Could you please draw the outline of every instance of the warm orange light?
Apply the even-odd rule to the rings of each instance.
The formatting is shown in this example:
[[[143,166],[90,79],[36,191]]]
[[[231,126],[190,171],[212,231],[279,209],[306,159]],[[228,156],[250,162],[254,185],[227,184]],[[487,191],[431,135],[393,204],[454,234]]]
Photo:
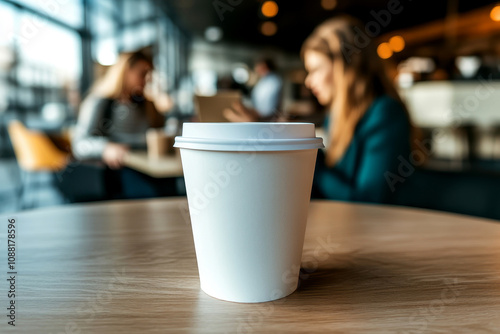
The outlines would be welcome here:
[[[279,9],[277,3],[273,1],[266,1],[262,4],[261,11],[264,16],[265,16],[270,18],[276,16],[278,12]]]
[[[337,0],[322,0],[321,2],[321,6],[326,10],[333,10],[337,5]]]
[[[389,44],[393,52],[399,52],[403,50],[405,46],[405,42],[402,36],[394,36],[389,39]]]
[[[266,22],[264,22],[261,26],[261,33],[266,36],[272,36],[276,34],[277,30],[277,26],[274,22],[268,21]]]
[[[500,6],[496,6],[491,10],[490,14],[490,18],[494,21],[500,21]]]
[[[390,58],[393,54],[393,52],[389,44],[384,42],[385,43],[381,43],[377,48],[377,53],[381,59],[386,59]]]

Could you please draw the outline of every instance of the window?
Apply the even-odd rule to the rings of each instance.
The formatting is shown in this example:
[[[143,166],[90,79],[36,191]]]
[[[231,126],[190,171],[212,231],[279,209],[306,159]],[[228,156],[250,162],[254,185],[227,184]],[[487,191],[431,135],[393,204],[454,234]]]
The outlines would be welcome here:
[[[155,9],[153,4],[148,0],[141,0],[139,6],[138,4],[139,2],[132,0],[123,0],[123,19],[125,24],[129,24],[138,21],[155,16],[156,9]]]
[[[72,110],[76,110],[80,99],[99,72],[115,62],[119,52],[153,46],[156,74],[162,90],[174,95],[180,84],[180,77],[187,78],[187,63],[188,41],[176,25],[172,23],[163,10],[162,1],[143,0],[0,0],[0,72],[0,112],[10,113],[18,117],[37,117],[46,105],[53,102],[65,104]],[[0,117],[0,152],[12,152],[12,148],[7,146],[4,117]],[[88,27],[84,23],[84,11],[89,11]],[[94,62],[104,66],[97,66]]]
[[[15,0],[17,2],[63,22],[71,26],[78,28],[82,26],[83,22],[83,13],[82,2],[79,0]]]
[[[143,23],[134,25],[130,27],[125,27],[123,34],[123,50],[128,51],[136,50],[141,48],[150,46],[156,43],[157,37],[156,23],[149,21],[144,21]]]
[[[0,39],[0,47],[12,47],[16,35],[15,26],[16,13],[13,9],[12,6],[8,6],[3,3],[0,3],[0,18],[1,16],[0,25],[0,34],[4,37]]]
[[[20,22],[22,26],[36,20],[40,23],[30,36],[18,45],[19,58],[21,66],[26,66],[41,68],[52,71],[63,78],[74,80],[78,80],[81,73],[81,48],[79,35],[76,32],[65,29],[47,21],[38,19],[34,15],[22,13]]]

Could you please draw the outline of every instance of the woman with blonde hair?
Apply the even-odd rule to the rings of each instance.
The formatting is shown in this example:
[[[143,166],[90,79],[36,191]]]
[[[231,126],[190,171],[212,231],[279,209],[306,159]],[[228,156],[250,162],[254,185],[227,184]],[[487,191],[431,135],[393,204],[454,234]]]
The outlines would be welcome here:
[[[96,82],[83,102],[80,111],[72,142],[73,153],[78,160],[101,160],[112,170],[122,169],[125,157],[129,149],[146,148],[146,132],[148,128],[156,128],[164,126],[165,118],[157,110],[154,103],[146,98],[144,92],[147,81],[153,67],[152,59],[143,52],[137,52],[121,54],[116,64],[109,68],[102,79]],[[125,178],[129,180],[134,171],[127,170]],[[143,181],[139,180],[142,176],[136,175],[134,177],[139,183]],[[124,175],[118,175],[121,181],[116,181],[123,183]],[[147,187],[135,187],[138,188],[147,189]],[[109,174],[116,178],[116,174]],[[137,197],[149,197],[146,195]]]
[[[337,17],[329,20],[318,26],[303,44],[301,55],[308,73],[305,83],[321,104],[327,107],[329,112],[327,126],[329,135],[326,153],[319,152],[312,195],[331,199],[368,202],[390,202],[395,183],[404,181],[393,177],[398,177],[398,167],[401,162],[401,157],[408,159],[410,152],[410,138],[415,135],[407,111],[391,81],[387,78],[382,62],[378,57],[373,44],[361,23],[350,17]]]
[[[164,117],[157,112],[153,103],[144,97],[144,89],[146,85],[148,76],[153,66],[151,58],[141,52],[121,54],[116,64],[109,68],[104,77],[95,84],[81,106],[73,140],[73,150],[76,157],[83,160],[92,159],[99,159],[112,169],[118,169],[122,167],[125,154],[131,148],[145,146],[145,132],[150,127],[160,127],[164,125]]]

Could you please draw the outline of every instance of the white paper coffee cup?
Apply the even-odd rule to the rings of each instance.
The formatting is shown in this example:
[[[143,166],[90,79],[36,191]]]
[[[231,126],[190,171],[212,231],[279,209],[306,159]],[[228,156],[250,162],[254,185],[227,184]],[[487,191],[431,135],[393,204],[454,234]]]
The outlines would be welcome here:
[[[295,291],[297,286],[317,149],[323,146],[321,138],[315,138],[314,124],[304,123],[184,123],[182,137],[176,137],[175,147],[180,148],[200,278],[201,289],[209,295],[219,299],[237,302],[266,302],[284,297]]]

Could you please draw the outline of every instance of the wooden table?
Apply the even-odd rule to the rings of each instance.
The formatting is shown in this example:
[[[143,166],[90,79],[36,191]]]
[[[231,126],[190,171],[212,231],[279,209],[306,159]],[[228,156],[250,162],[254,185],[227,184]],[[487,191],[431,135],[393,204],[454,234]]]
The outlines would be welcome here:
[[[241,304],[221,301],[208,296],[200,291],[192,236],[185,198],[70,205],[14,214],[17,221],[17,326],[11,332],[22,333],[326,333],[484,333],[500,331],[500,225],[493,221],[462,216],[411,209],[317,201],[311,203],[303,255],[301,284],[297,291],[284,299],[260,304]],[[0,285],[1,333],[9,333],[11,328],[6,323],[6,225],[8,217],[2,215],[0,228],[1,258]]]
[[[156,178],[177,177],[183,176],[181,160],[179,152],[174,155],[168,155],[155,159],[149,158],[146,151],[131,151],[125,157],[125,166],[136,170],[145,174]]]

